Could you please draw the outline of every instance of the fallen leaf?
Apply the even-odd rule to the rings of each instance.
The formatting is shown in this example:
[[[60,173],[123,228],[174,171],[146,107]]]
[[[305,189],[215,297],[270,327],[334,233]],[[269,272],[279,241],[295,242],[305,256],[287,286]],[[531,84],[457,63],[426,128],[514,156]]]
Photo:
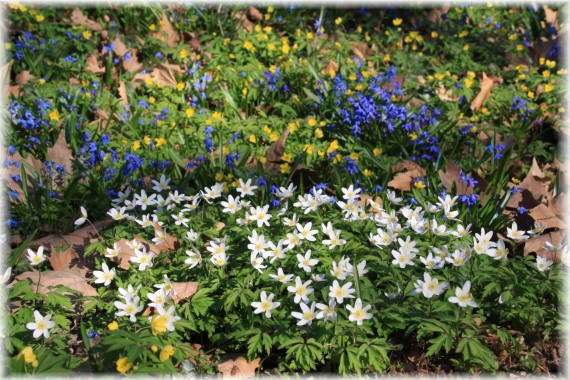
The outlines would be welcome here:
[[[448,193],[451,193],[453,185],[455,182],[456,190],[456,194],[460,195],[465,194],[469,195],[474,193],[473,188],[467,186],[467,184],[462,182],[459,180],[460,174],[460,167],[450,162],[446,166],[445,171],[439,170],[439,175],[442,183]],[[487,183],[479,174],[475,172],[470,172],[471,176],[477,181],[476,187],[482,191],[486,191]]]
[[[529,174],[531,175],[538,178],[543,178],[546,176],[540,168],[537,162],[536,157],[533,157],[531,168],[530,167]]]
[[[168,64],[160,64],[154,68],[151,74],[151,77],[155,83],[164,86],[172,87],[176,87],[178,82],[175,75],[181,76],[185,71],[178,65]]]
[[[349,45],[351,46],[353,54],[359,58],[364,61],[367,59],[370,54],[371,50],[366,42],[352,41],[350,41]]]
[[[120,103],[124,105],[128,105],[129,104],[127,95],[127,91],[125,83],[122,81],[121,80],[118,88],[119,98]]]
[[[234,19],[236,22],[237,29],[239,29],[243,27],[246,31],[250,32],[253,31],[253,23],[248,19],[246,14],[242,12],[236,12],[235,16],[234,14]]]
[[[546,224],[546,229],[555,228],[565,228],[566,224],[562,220],[558,218],[554,209],[544,204],[539,204],[539,205],[529,210],[529,215],[538,223],[542,223]]]
[[[0,67],[0,81],[1,91],[0,93],[3,94],[4,99],[8,99],[9,98],[10,90],[10,77],[11,67],[13,63],[13,60],[10,60],[10,61]]]
[[[483,103],[491,94],[491,89],[496,86],[500,83],[502,83],[502,79],[498,77],[492,76],[488,77],[484,72],[480,82],[480,91],[476,98],[471,102],[470,109],[479,111],[481,108]]]
[[[122,57],[128,52],[128,50],[126,46],[123,42],[119,37],[120,36],[116,36],[114,40],[112,41],[113,51],[117,56]]]
[[[85,27],[94,31],[102,31],[102,28],[100,24],[92,20],[89,20],[83,13],[79,8],[74,8],[74,9],[71,15],[71,21],[72,25],[79,25]]]
[[[555,262],[560,262],[560,254],[555,254],[546,249],[546,242],[550,242],[554,246],[564,241],[564,237],[561,231],[558,230],[544,234],[534,238],[528,239],[525,243],[524,249],[523,251],[525,256],[531,253],[535,253],[539,256]]]
[[[178,34],[168,19],[167,15],[163,11],[162,18],[160,22],[160,27],[158,32],[153,33],[153,37],[157,38],[162,41],[167,43],[168,46],[172,48],[177,46],[180,40],[180,38]]]
[[[568,195],[564,192],[563,192],[552,198],[552,202],[550,203],[551,207],[555,214],[555,215],[566,218],[570,215],[570,204],[568,199]]]
[[[123,56],[122,66],[125,71],[130,72],[138,72],[142,70],[144,66],[138,60],[137,56],[138,50],[134,49],[131,49],[131,57],[127,60],[125,60]]]
[[[56,250],[52,245],[51,250],[50,256],[48,256],[48,260],[54,270],[60,270],[68,268],[71,268],[72,264],[71,264],[74,260],[78,260],[79,256],[71,246],[62,252],[56,252]]]
[[[192,51],[195,53],[200,53],[202,49],[201,50],[201,45],[198,37],[196,33],[192,32],[184,32],[183,34],[183,38],[184,42],[190,44],[188,45],[192,46]]]
[[[216,223],[214,227],[217,230],[215,231],[219,231],[225,227],[225,223],[224,223],[220,221],[216,222]]]
[[[97,53],[94,53],[87,57],[86,61],[85,70],[86,70],[94,74],[100,74],[105,72],[105,68],[103,66],[99,66],[98,58],[97,57]]]
[[[15,78],[15,83],[21,86],[27,83],[31,80],[35,78],[28,70],[23,70],[25,71],[21,71]]]
[[[454,96],[451,89],[446,89],[443,83],[439,83],[439,86],[436,92],[437,97],[443,101],[456,101],[459,99],[458,98],[455,94]]]
[[[338,68],[338,65],[336,61],[330,60],[326,67],[321,70],[321,73],[324,75],[328,75],[331,70],[335,72],[337,72]]]
[[[281,159],[285,151],[285,142],[291,130],[287,127],[278,140],[271,145],[267,150],[265,155],[266,161],[264,167],[266,171],[274,172],[280,170]]]
[[[62,128],[53,146],[47,149],[47,156],[50,160],[59,164],[64,165],[65,171],[70,176],[73,172],[73,167],[72,162],[73,156],[72,151],[70,147],[66,142],[64,129]]]
[[[252,6],[249,6],[247,12],[247,14],[251,19],[255,21],[259,21],[263,20],[264,17],[262,13],[256,8]]]
[[[173,288],[177,294],[177,295],[173,297],[174,302],[177,303],[181,302],[181,301],[190,297],[195,294],[199,285],[199,282],[182,282],[184,283],[177,282],[173,282],[172,285]]]
[[[159,250],[157,253],[167,252],[178,249],[180,245],[177,238],[167,233],[158,223],[154,223],[154,227],[155,237],[157,237],[160,235],[165,234],[165,237],[163,241],[154,246]]]
[[[411,182],[413,178],[425,176],[425,170],[415,163],[411,161],[405,160],[400,163],[395,165],[391,168],[392,174],[405,168],[405,171],[397,174],[387,185],[393,188],[404,191],[409,191],[411,188]]]
[[[558,30],[559,29],[558,22],[558,16],[557,11],[552,10],[552,9],[545,5],[543,8],[544,8],[545,18],[545,20],[548,25],[553,27]]]
[[[219,364],[218,369],[221,374],[222,374],[222,378],[228,377],[247,378],[255,376],[256,370],[259,366],[260,358],[255,358],[252,362],[248,362],[246,358],[242,356],[240,356],[234,359],[229,359]]]
[[[34,284],[34,290],[42,294],[46,294],[51,291],[47,287],[54,286],[64,286],[79,292],[84,296],[98,296],[97,290],[87,283],[91,281],[86,278],[87,271],[86,269],[72,268],[74,269],[66,269],[41,272],[33,271],[35,272],[25,272],[17,275],[12,283],[7,286],[11,287],[18,281],[30,278]],[[39,281],[39,287],[37,285]]]

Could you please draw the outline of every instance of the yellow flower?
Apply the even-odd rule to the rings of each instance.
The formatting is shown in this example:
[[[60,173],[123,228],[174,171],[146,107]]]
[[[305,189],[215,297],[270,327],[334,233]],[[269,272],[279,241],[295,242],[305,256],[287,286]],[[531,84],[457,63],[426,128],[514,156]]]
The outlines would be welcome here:
[[[358,162],[358,157],[359,159],[358,153],[354,152],[351,152],[349,156],[351,160]]]
[[[544,89],[545,92],[549,92],[553,90],[554,88],[555,87],[551,84],[546,84],[544,88]]]
[[[223,115],[219,112],[217,111],[212,114],[213,119],[217,120],[221,120],[222,116]]]
[[[282,157],[282,160],[286,162],[291,163],[293,161],[293,157],[292,154],[288,153],[284,153]]]
[[[466,79],[465,80],[465,84],[466,88],[470,88],[472,86],[473,82],[473,80],[468,78]]]
[[[383,150],[380,148],[374,148],[373,152],[374,156],[378,156],[382,154]]]
[[[156,345],[152,345],[150,348],[152,352],[156,353],[158,351],[158,347]]]
[[[297,127],[295,123],[294,122],[290,122],[288,125],[288,127],[291,133],[295,132],[295,131]]]
[[[151,31],[155,31],[156,30],[156,26],[155,24],[151,24],[149,27],[149,28]]]
[[[469,44],[465,44],[463,48],[463,50],[468,51],[470,47]]]
[[[365,169],[363,172],[363,174],[367,177],[369,177],[373,175],[373,172],[368,169]]]
[[[243,45],[243,47],[247,50],[251,52],[255,52],[255,50],[256,50],[251,41],[245,41]]]
[[[176,87],[178,91],[182,91],[185,87],[185,84],[182,82],[178,82],[176,86]]]
[[[274,11],[274,7],[271,6],[267,8],[267,12],[269,13],[273,13]]]
[[[229,149],[228,147],[224,145],[222,148],[222,152],[223,154],[227,154],[229,153]]]
[[[418,181],[414,183],[414,187],[420,189],[424,189],[426,187],[424,183],[422,182],[424,181]]]
[[[167,316],[162,316],[158,314],[154,314],[151,320],[151,326],[152,334],[155,335],[161,334],[167,331],[166,322],[167,324]]]
[[[565,69],[560,69],[557,71],[557,75],[563,75],[567,74],[567,70]]]
[[[436,38],[438,37],[438,33],[436,31],[432,31],[431,33],[431,37],[435,39]]]
[[[546,70],[544,71],[543,72],[543,76],[544,78],[548,78],[550,75],[550,70]]]
[[[459,39],[460,38],[463,38],[467,36],[470,33],[466,30],[462,31],[458,34]]]
[[[247,88],[243,88],[242,90],[242,94],[245,96],[246,94],[247,96],[248,90]]]
[[[148,76],[145,80],[145,83],[149,86],[151,86],[153,83],[153,79],[149,77]]]
[[[118,323],[115,320],[107,325],[107,328],[111,331],[118,329],[119,327]],[[136,141],[135,142],[136,144],[137,142],[140,148],[140,142]],[[138,150],[138,147],[137,148]]]
[[[256,136],[252,134],[249,137],[249,141],[252,143],[256,143],[257,139],[256,141]]]
[[[440,73],[436,73],[434,76],[436,79],[441,80],[444,78],[444,75]]]
[[[285,54],[289,54],[290,50],[290,46],[286,43],[284,43],[281,48],[282,53]]]
[[[402,24],[403,20],[401,18],[397,18],[393,20],[393,24],[394,26],[398,26]]]
[[[220,172],[217,172],[215,176],[215,180],[218,182],[222,181],[224,178],[224,174]]]
[[[150,104],[154,104],[156,100],[153,96],[150,96],[148,100]]]
[[[308,121],[309,126],[312,127],[316,126],[317,125],[317,121],[313,118],[311,117]]]
[[[321,138],[323,137],[323,133],[321,129],[319,128],[318,127],[315,131],[315,133],[314,133],[317,138]]]
[[[342,23],[342,21],[343,21],[341,17],[339,17],[335,19],[335,24],[338,25]]]
[[[50,120],[55,121],[61,120],[58,112],[55,108],[49,115]]]
[[[304,152],[305,150],[308,154],[312,154],[314,149],[313,145],[311,144],[305,144],[303,150]]]
[[[188,117],[192,117],[194,114],[195,110],[192,108],[188,108],[185,112],[186,116]]]
[[[82,32],[82,34],[83,38],[88,39],[90,39],[92,37],[92,33],[88,30],[86,30]]]
[[[165,362],[167,360],[174,354],[175,350],[173,346],[171,345],[166,345],[160,352],[159,356],[161,361],[161,362]]]
[[[308,32],[306,38],[310,40],[313,39],[314,35],[312,32]]]
[[[414,133],[410,132],[412,133],[408,133],[408,135],[407,135],[411,141],[413,141],[417,140],[418,136]]]
[[[508,37],[509,40],[516,40],[518,38],[517,34],[510,34]]]
[[[334,158],[333,161],[333,163],[337,163],[341,161],[342,159],[342,155],[339,153],[337,153]]]
[[[268,133],[268,134],[272,132],[271,128],[268,127],[268,125],[265,125],[263,128],[264,132]]]
[[[165,138],[161,137],[157,138],[155,138],[156,146],[157,147],[161,147],[159,146],[165,145],[167,144],[167,140]]]
[[[521,44],[517,44],[516,49],[518,51],[522,51],[524,48],[525,47]]]
[[[270,134],[270,140],[273,142],[277,141],[279,138],[279,134],[278,134],[274,132]]]
[[[559,113],[565,113],[565,108],[563,107],[559,107],[558,112]]]
[[[45,20],[45,16],[40,14],[41,15],[37,15],[36,17],[36,21],[38,22],[41,22]]]
[[[325,153],[324,151],[318,150],[318,156],[320,157],[324,157]]]
[[[184,49],[180,51],[180,58],[184,59],[185,58],[188,56],[188,51],[185,49]]]
[[[36,356],[33,352],[33,350],[31,346],[27,346],[19,353],[18,358],[22,356],[23,355],[24,356],[24,360],[26,364],[32,364],[35,360],[36,362]]]
[[[534,98],[534,94],[535,96],[534,92],[530,91],[527,93],[527,94],[529,98],[532,98],[530,99]]]
[[[551,69],[555,67],[556,65],[556,61],[546,60],[546,66]]]
[[[285,163],[280,165],[280,169],[281,173],[286,174],[290,172],[291,168],[292,167],[288,164],[290,163]]]
[[[275,44],[273,43],[268,43],[267,48],[270,52],[271,51],[275,49]]]
[[[512,177],[511,180],[514,184],[519,184],[520,182],[520,180],[514,177]]]
[[[386,54],[383,59],[383,62],[388,62],[392,59],[391,58],[390,54]]]
[[[129,361],[128,357],[123,357],[116,361],[117,371],[120,373],[125,373],[131,369],[133,365]]]

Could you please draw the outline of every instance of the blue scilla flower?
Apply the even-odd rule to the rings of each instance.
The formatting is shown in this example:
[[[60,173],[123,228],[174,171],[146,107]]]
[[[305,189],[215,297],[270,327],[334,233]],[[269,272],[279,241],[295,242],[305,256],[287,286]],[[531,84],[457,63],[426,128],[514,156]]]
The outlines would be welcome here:
[[[122,170],[122,173],[129,178],[131,177],[134,171],[135,171],[144,165],[144,159],[141,158],[134,154],[129,153],[125,153],[125,155],[124,159],[125,165]]]
[[[269,193],[271,194],[275,194],[278,190],[278,187],[274,185],[272,185],[269,189]]]
[[[270,206],[272,209],[276,208],[280,206],[280,201],[276,199],[274,199],[270,201]]]
[[[343,168],[347,170],[350,174],[356,174],[359,172],[357,164],[357,162],[348,157],[346,158],[346,162],[343,166]]]
[[[211,153],[212,151],[213,153],[213,141],[212,137],[208,135],[209,136],[205,138],[204,142],[204,146],[207,152]]]

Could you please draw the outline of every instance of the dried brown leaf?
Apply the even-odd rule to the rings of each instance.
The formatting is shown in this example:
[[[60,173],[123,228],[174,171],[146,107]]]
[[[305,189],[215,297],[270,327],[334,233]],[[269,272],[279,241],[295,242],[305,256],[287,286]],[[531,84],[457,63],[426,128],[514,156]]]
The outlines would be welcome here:
[[[199,282],[185,282],[181,283],[179,282],[175,282],[171,284],[177,295],[173,297],[174,302],[177,303],[181,302],[181,301],[190,297],[195,294],[199,286]]]
[[[439,83],[439,86],[436,92],[436,94],[441,100],[446,101],[457,101],[458,97],[457,96],[452,94],[452,90],[450,89],[446,89],[443,83]]]
[[[246,358],[240,355],[238,358],[232,359],[227,360],[219,364],[218,370],[222,374],[222,378],[228,377],[247,378],[255,376],[256,370],[259,366],[260,358],[255,358],[252,362],[248,362]]]
[[[271,145],[267,150],[265,155],[266,161],[264,167],[266,171],[275,171],[279,169],[281,163],[281,159],[285,151],[285,142],[291,130],[287,127],[278,140]]]
[[[405,160],[398,164],[394,165],[391,169],[392,173],[405,169],[405,171],[401,173],[396,174],[392,180],[386,184],[390,187],[400,190],[405,191],[409,191],[411,188],[411,182],[413,178],[425,176],[425,170],[415,163],[407,160]]]
[[[553,260],[556,262],[560,262],[560,255],[559,253],[555,255],[550,251],[546,249],[546,242],[550,242],[554,246],[564,241],[564,237],[561,231],[558,230],[535,237],[526,241],[523,252],[525,256],[531,253],[535,253],[539,256],[543,257],[549,260]]]
[[[71,21],[72,25],[79,25],[92,30],[95,31],[102,31],[102,28],[100,24],[92,20],[89,20],[83,13],[80,9],[76,8],[74,8],[74,9],[71,16]]]
[[[547,6],[546,5],[542,8],[544,8],[545,18],[545,20],[548,26],[552,26],[556,29],[558,29],[559,28],[558,23],[558,13]]]
[[[151,77],[155,83],[164,86],[172,87],[176,87],[178,82],[176,79],[175,75],[179,76],[183,74],[184,70],[178,65],[168,64],[160,64],[155,67],[151,74]]]
[[[553,208],[548,206],[544,204],[540,204],[529,211],[529,215],[538,223],[542,223],[546,224],[546,229],[553,228],[566,228],[566,224],[562,220],[557,217],[556,212]]]
[[[105,68],[104,67],[99,65],[97,53],[94,53],[89,56],[86,60],[85,70],[95,74],[100,74],[105,72]]]
[[[168,234],[158,223],[154,223],[154,227],[155,237],[165,235],[165,239],[154,246],[158,249],[158,253],[167,252],[178,249],[180,245],[177,238],[172,235]]]
[[[18,281],[30,278],[34,284],[40,284],[37,288],[37,293],[46,294],[50,291],[47,287],[61,285],[80,292],[84,296],[98,296],[97,292],[88,282],[90,281],[85,277],[88,271],[85,269],[73,268],[75,269],[66,269],[41,272],[33,271],[35,272],[24,272],[15,277],[15,280],[9,286],[13,286]]]
[[[121,104],[125,105],[129,104],[128,102],[127,91],[125,83],[122,81],[120,81],[118,89],[119,96],[119,100]]]
[[[252,6],[249,6],[247,12],[247,14],[251,19],[255,21],[259,21],[263,20],[264,17],[262,13],[256,8]]]
[[[15,83],[21,86],[27,83],[31,80],[35,78],[28,70],[25,70],[16,75],[15,79]]]
[[[119,37],[120,36],[116,36],[114,40],[112,41],[113,51],[117,56],[122,57],[128,52],[128,48],[127,47],[124,43]]]
[[[162,41],[166,43],[170,47],[176,47],[180,41],[180,37],[168,19],[167,15],[163,11],[162,18],[160,22],[160,27],[158,32],[153,33],[153,37],[157,38]]]
[[[54,270],[60,270],[73,267],[72,261],[79,259],[79,255],[76,253],[72,247],[67,248],[64,252],[56,252],[55,248],[52,245],[51,249],[51,253],[49,257],[48,255],[48,260]]]
[[[246,14],[242,12],[236,12],[235,16],[234,14],[234,19],[236,23],[237,29],[243,28],[247,31],[249,32],[253,31],[254,26],[252,22],[248,19]]]
[[[13,60],[10,60],[10,61],[0,67],[0,83],[1,91],[0,93],[4,95],[4,99],[8,99],[10,92],[11,88],[10,83],[10,77],[11,67],[13,63]]]
[[[483,103],[491,94],[491,89],[496,86],[500,83],[502,83],[502,79],[498,77],[492,76],[488,76],[484,72],[480,82],[480,91],[476,98],[471,102],[470,109],[479,111],[481,108]]]

